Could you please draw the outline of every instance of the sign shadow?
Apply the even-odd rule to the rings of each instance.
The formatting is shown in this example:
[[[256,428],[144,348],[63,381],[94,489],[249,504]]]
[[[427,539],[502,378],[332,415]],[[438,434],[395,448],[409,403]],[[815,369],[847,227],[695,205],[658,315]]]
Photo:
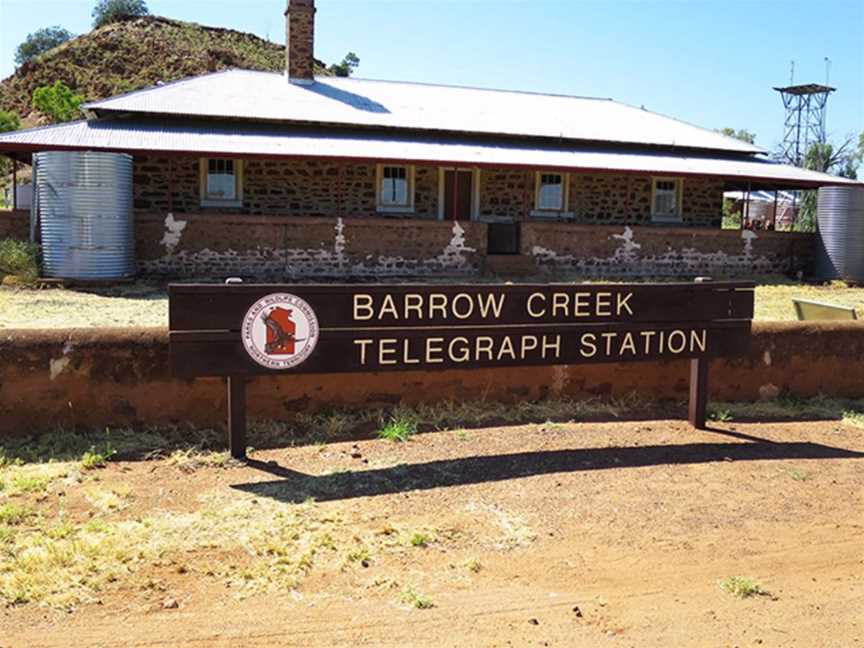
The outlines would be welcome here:
[[[509,480],[546,474],[684,464],[695,464],[725,461],[753,461],[807,459],[862,459],[864,453],[810,442],[775,442],[724,430],[715,429],[711,431],[742,439],[743,443],[697,443],[645,446],[549,450],[497,455],[466,457],[318,475],[303,474],[277,465],[249,459],[247,465],[278,477],[278,480],[234,484],[232,488],[262,497],[268,497],[284,502],[299,503],[312,499],[318,501],[340,500],[421,490]]]

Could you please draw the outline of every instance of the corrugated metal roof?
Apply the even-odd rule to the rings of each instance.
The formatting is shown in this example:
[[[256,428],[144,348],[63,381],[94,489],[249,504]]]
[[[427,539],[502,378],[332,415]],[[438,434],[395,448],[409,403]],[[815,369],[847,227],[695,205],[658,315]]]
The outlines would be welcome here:
[[[134,153],[152,152],[185,153],[204,155],[350,159],[368,161],[397,161],[423,163],[462,164],[476,166],[562,169],[682,175],[716,176],[728,179],[761,180],[800,187],[845,184],[852,181],[742,155],[689,155],[639,152],[631,149],[589,146],[541,145],[531,142],[484,142],[468,137],[401,134],[397,136],[371,131],[302,128],[256,124],[237,125],[232,123],[175,121],[134,121],[117,119],[85,121],[0,134],[0,151],[64,150],[68,149],[110,150]]]
[[[101,114],[109,111],[359,126],[552,138],[761,153],[762,149],[730,137],[664,116],[607,99],[602,99],[424,84],[327,77],[320,77],[311,85],[291,84],[282,74],[242,70],[229,70],[175,82],[87,104],[86,108]]]

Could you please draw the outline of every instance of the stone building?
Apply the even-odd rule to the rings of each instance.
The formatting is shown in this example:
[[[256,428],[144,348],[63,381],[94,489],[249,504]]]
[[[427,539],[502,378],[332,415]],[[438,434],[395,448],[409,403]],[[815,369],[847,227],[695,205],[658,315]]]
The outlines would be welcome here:
[[[806,266],[813,240],[806,234],[720,230],[723,191],[804,189],[848,182],[842,179],[770,162],[759,147],[641,109],[604,99],[343,78],[312,77],[315,0],[289,0],[286,15],[286,69],[284,74],[234,70],[200,76],[86,104],[84,121],[0,135],[0,152],[27,163],[40,151],[103,151],[133,155],[132,195],[137,271],[149,275],[190,276],[256,275],[269,277],[439,275],[566,269],[581,273],[630,276],[794,272]],[[39,230],[38,213],[0,212],[0,236]]]

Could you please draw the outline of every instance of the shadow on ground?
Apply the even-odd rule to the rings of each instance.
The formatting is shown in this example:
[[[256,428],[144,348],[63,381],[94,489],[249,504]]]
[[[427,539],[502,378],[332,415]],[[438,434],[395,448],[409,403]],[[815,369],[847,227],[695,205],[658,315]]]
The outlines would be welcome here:
[[[235,489],[284,502],[299,503],[311,498],[318,501],[339,500],[411,491],[516,479],[544,474],[682,464],[694,464],[727,461],[864,458],[864,453],[808,442],[774,442],[745,434],[716,429],[710,431],[739,439],[743,443],[693,443],[689,444],[556,450],[438,460],[413,464],[401,464],[386,468],[351,471],[317,476],[300,473],[280,466],[274,462],[247,460],[247,465],[280,478],[279,480],[232,485]]]

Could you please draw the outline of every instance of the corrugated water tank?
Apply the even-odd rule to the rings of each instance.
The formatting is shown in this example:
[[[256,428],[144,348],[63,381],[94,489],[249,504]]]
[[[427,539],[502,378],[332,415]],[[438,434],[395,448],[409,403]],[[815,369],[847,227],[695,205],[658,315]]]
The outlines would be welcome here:
[[[823,279],[841,279],[854,282],[864,282],[864,187],[824,187],[818,190],[817,207],[817,218],[818,238],[815,262],[815,272],[817,277]]]
[[[43,250],[43,269],[46,276],[70,279],[100,280],[121,279],[135,274],[134,230],[132,185],[133,169],[132,157],[125,154],[86,151],[64,152],[52,151],[35,154],[37,201]]]

